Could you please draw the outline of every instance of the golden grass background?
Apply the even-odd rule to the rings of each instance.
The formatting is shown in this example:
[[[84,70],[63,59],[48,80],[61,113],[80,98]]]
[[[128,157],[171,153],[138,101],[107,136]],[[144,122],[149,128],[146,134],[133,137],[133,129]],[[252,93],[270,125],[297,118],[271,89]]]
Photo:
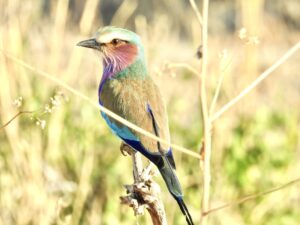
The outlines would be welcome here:
[[[0,58],[0,120],[3,125],[20,110],[39,110],[32,114],[23,114],[0,131],[0,224],[6,225],[19,224],[131,224],[151,224],[149,216],[135,218],[131,209],[120,205],[119,196],[125,194],[122,185],[132,182],[131,159],[120,156],[119,141],[108,130],[97,109],[57,85],[14,62],[1,53]],[[185,68],[174,68],[171,63],[185,63],[200,70],[200,62],[195,56],[200,43],[201,30],[188,1],[155,0],[149,1],[126,0],[122,1],[75,0],[41,1],[1,0],[0,5],[0,48],[5,52],[20,58],[31,65],[56,77],[97,102],[97,88],[102,71],[100,58],[92,52],[75,47],[76,43],[91,36],[101,26],[109,24],[129,28],[140,34],[145,45],[151,74],[161,88],[167,104],[173,142],[199,152],[202,134],[198,78]],[[300,166],[299,121],[300,91],[299,70],[299,52],[277,70],[252,93],[214,123],[213,131],[211,207],[236,200],[248,194],[257,193],[282,184],[299,177]],[[216,107],[216,111],[236,95],[300,39],[299,23],[293,10],[300,9],[298,1],[236,1],[211,1],[209,15],[209,38],[208,95],[210,103],[220,75],[224,72],[224,80]],[[300,220],[300,204],[299,183],[291,187],[211,214],[209,218],[209,224],[298,224]],[[198,159],[175,151],[175,155],[180,179],[185,193],[187,203],[195,221],[199,222],[201,195],[201,172]],[[156,180],[161,184],[163,200],[165,204],[169,224],[184,224],[184,219],[158,176]],[[19,96],[23,98],[21,107],[17,108],[18,101]]]

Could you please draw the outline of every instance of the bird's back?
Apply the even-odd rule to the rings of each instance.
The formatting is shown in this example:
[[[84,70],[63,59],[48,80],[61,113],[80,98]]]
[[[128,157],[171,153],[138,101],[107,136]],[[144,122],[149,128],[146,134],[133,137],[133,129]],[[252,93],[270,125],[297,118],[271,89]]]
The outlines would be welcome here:
[[[150,107],[157,125],[159,137],[169,141],[170,137],[168,124],[168,120],[165,106],[158,88],[149,75],[141,78],[137,77],[128,77],[124,77],[114,78],[106,80],[102,85],[99,92],[99,99],[102,105],[122,117],[149,132],[155,134],[152,118],[147,107]],[[133,130],[129,129],[129,130],[142,144],[146,149],[152,152],[158,152],[158,145],[156,141],[141,134]],[[122,124],[110,117],[109,119],[112,125],[110,126],[115,133],[117,131],[113,129],[128,129]],[[162,148],[165,153],[169,149],[169,146],[162,144]]]

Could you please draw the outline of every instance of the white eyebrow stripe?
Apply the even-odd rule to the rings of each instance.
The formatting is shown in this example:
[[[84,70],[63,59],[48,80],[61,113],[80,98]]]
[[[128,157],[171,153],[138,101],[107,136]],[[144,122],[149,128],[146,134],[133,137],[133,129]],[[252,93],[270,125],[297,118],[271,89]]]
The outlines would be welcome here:
[[[98,37],[98,41],[101,43],[108,43],[112,41],[114,39],[119,39],[123,40],[128,41],[130,40],[128,36],[129,35],[127,35],[123,33],[117,32],[112,32],[114,33],[109,33],[101,35]]]

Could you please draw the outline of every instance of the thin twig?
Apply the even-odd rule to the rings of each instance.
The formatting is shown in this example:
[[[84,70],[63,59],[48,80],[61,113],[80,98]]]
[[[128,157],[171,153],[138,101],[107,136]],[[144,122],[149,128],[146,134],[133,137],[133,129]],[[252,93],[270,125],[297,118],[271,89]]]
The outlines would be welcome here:
[[[219,117],[233,106],[240,100],[257,86],[275,70],[288,59],[300,48],[300,41],[297,43],[291,48],[279,59],[270,67],[265,71],[258,77],[236,97],[230,101],[225,105],[216,113],[210,118],[212,122],[219,118]]]
[[[203,213],[205,215],[207,215],[220,210],[233,206],[241,204],[247,201],[255,199],[259,197],[263,196],[276,192],[280,190],[291,186],[299,182],[300,182],[300,177],[289,182],[277,187],[275,187],[263,192],[250,195],[239,199],[233,202],[227,203],[211,209]]]
[[[210,104],[209,115],[211,116],[214,110],[217,100],[218,99],[221,88],[224,78],[224,72],[221,72],[221,74],[219,78],[215,92],[211,105]]]
[[[186,63],[168,63],[168,68],[184,68],[188,70],[198,77],[200,79],[201,79],[201,75],[195,68],[190,65]]]
[[[53,76],[30,65],[26,63],[20,59],[5,52],[1,49],[0,50],[8,59],[9,59],[24,67],[25,68],[34,72],[38,75],[48,79],[49,80],[59,85],[69,91],[75,95],[88,102],[95,107],[96,107],[114,119],[132,129],[154,140],[159,141],[164,144],[170,145],[173,149],[189,155],[195,158],[200,159],[201,159],[200,155],[194,151],[188,149],[175,144],[171,144],[169,141],[160,138],[128,121],[116,114],[104,107],[98,104],[88,97],[57,78],[57,76]]]
[[[18,113],[14,115],[11,119],[2,126],[1,125],[0,130],[4,129],[6,126],[7,126],[14,120],[18,117],[23,114],[30,114],[35,112],[37,111],[19,111]]]
[[[198,9],[194,0],[189,0],[193,10],[194,10],[194,11],[201,26],[203,26],[203,21],[200,11]]]
[[[224,80],[225,72],[231,63],[232,61],[232,57],[231,60],[228,62],[226,64],[223,68],[221,64],[221,68],[222,67],[220,71],[221,73],[221,74],[218,81],[217,85],[212,102],[210,106],[209,113],[210,116],[212,116],[214,112],[215,108],[215,106],[217,102],[220,92],[223,81]],[[222,65],[222,62],[221,63]]]

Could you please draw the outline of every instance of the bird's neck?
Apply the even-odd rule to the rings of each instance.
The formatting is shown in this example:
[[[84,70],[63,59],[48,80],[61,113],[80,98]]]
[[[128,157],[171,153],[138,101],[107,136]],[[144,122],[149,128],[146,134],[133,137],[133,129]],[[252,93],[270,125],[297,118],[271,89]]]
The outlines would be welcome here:
[[[128,66],[124,69],[115,74],[114,77],[115,78],[117,79],[125,77],[130,78],[141,78],[141,79],[145,78],[148,74],[147,68],[144,60],[142,59],[137,59],[136,61]]]
[[[125,77],[139,78],[143,78],[147,76],[148,73],[147,70],[146,64],[144,59],[140,57],[136,57],[138,58],[132,63],[128,65],[116,67],[114,67],[112,63],[108,63],[104,62],[104,68],[101,83],[103,83],[108,79],[113,78],[117,79]]]

